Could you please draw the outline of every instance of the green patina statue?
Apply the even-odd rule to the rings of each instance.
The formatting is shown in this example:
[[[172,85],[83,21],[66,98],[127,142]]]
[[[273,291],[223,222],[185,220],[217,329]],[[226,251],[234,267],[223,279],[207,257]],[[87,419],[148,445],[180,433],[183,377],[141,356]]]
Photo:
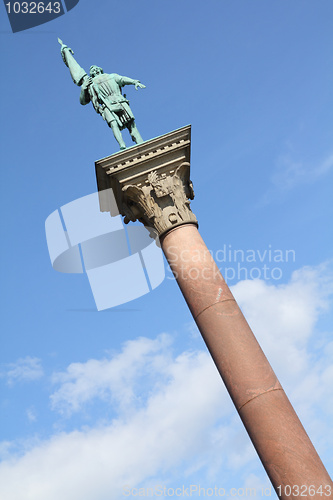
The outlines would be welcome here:
[[[128,129],[133,140],[137,145],[143,142],[142,138],[136,126],[134,116],[130,108],[126,95],[122,95],[122,87],[126,85],[135,85],[135,89],[146,87],[138,81],[114,73],[110,74],[105,74],[102,68],[94,65],[90,69],[90,76],[79,65],[73,57],[73,51],[58,38],[58,40],[61,45],[61,54],[64,62],[69,69],[73,80],[75,84],[81,87],[80,102],[84,106],[91,101],[97,113],[101,114],[104,119],[112,130],[121,150],[127,149],[120,132],[125,128]]]

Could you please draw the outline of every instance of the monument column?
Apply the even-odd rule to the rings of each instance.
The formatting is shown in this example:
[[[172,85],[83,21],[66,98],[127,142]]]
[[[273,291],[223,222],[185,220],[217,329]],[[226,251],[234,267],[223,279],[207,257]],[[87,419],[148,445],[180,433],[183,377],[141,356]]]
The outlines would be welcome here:
[[[241,311],[210,254],[198,231],[196,218],[190,209],[190,201],[194,196],[192,184],[190,180],[190,127],[188,126],[96,162],[96,171],[101,210],[116,214],[110,195],[110,188],[125,222],[140,220],[152,234],[158,234],[162,248],[202,336],[278,496],[284,500],[307,498],[317,499],[332,498],[333,484],[327,472]]]

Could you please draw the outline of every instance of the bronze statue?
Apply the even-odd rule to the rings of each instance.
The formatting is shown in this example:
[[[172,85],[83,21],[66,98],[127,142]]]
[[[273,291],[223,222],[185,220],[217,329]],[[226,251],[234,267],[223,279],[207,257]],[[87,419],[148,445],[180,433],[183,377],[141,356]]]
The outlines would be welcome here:
[[[137,145],[143,142],[142,138],[136,126],[134,116],[130,108],[126,95],[122,95],[122,87],[126,85],[135,85],[135,89],[141,88],[145,88],[145,85],[141,84],[139,80],[135,80],[130,78],[113,73],[109,74],[104,73],[102,68],[94,65],[90,67],[90,77],[79,65],[73,57],[73,51],[58,38],[58,40],[61,45],[61,53],[64,62],[69,69],[73,80],[76,85],[81,86],[80,103],[84,106],[91,101],[97,113],[101,114],[104,119],[112,130],[121,150],[127,149],[121,133],[124,128],[128,129],[133,140]]]

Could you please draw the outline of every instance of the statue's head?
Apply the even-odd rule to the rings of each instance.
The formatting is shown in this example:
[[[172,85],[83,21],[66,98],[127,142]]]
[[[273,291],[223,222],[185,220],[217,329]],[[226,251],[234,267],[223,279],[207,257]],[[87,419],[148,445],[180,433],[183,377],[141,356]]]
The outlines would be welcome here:
[[[92,65],[90,68],[90,75],[92,78],[96,76],[96,75],[103,74],[103,70],[102,68],[95,65]]]

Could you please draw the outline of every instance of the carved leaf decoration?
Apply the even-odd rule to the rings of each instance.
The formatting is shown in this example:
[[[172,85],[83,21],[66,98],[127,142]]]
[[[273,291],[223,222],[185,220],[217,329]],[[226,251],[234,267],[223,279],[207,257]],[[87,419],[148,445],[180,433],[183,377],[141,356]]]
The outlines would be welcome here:
[[[149,182],[153,187],[154,185],[154,184],[158,183],[159,177],[157,173],[157,171],[152,171],[148,176],[147,178]]]
[[[181,166],[177,168],[175,175],[176,176],[181,180],[184,187],[184,193],[186,197],[192,200],[194,199],[194,194],[193,185],[189,177],[190,169],[190,163],[186,162],[183,162]],[[186,204],[189,204],[188,200]]]
[[[146,195],[142,189],[134,185],[124,186],[123,190],[130,201],[131,200],[134,204],[136,209],[135,212],[141,212],[141,216],[145,216],[149,219],[153,219],[161,215],[161,210],[154,200],[150,195]],[[136,218],[139,218],[138,214]]]

